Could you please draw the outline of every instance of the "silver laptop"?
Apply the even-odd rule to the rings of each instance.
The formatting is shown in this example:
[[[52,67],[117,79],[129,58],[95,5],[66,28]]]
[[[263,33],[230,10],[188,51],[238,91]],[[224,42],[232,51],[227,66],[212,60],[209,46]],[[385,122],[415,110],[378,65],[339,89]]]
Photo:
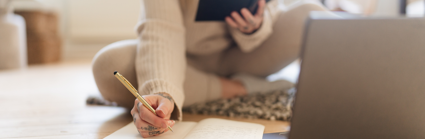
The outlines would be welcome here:
[[[335,18],[319,18],[322,13],[312,13],[306,27],[302,56],[301,72],[299,77],[292,121],[288,139],[425,139],[425,18],[347,18],[343,19]]]

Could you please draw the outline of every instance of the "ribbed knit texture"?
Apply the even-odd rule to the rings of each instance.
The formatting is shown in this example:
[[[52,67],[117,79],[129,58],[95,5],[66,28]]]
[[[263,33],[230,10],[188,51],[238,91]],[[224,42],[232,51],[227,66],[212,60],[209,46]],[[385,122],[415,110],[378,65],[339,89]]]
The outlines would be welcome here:
[[[277,7],[277,1],[270,1],[267,5],[263,23],[260,29],[253,34],[247,35],[233,29],[229,30],[229,26],[224,22],[194,22],[197,10],[198,0],[142,0],[142,10],[141,19],[137,27],[137,31],[139,34],[139,42],[138,51],[136,59],[136,70],[139,87],[139,94],[146,95],[161,92],[169,93],[173,97],[176,106],[173,112],[171,119],[182,120],[181,110],[184,100],[183,84],[186,65],[186,53],[197,55],[206,55],[222,51],[227,48],[236,43],[245,53],[253,50],[261,44],[272,32],[272,25],[274,18],[278,12],[273,12]]]

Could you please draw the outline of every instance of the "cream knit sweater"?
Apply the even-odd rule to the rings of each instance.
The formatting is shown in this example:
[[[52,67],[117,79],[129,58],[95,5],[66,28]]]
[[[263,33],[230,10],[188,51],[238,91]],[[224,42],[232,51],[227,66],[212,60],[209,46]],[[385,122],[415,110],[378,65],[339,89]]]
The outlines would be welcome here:
[[[186,53],[199,56],[220,52],[228,47],[236,44],[243,51],[248,53],[260,45],[271,33],[273,24],[279,11],[277,1],[273,0],[267,3],[263,24],[255,33],[248,35],[243,33],[236,29],[230,27],[224,22],[211,21],[207,22],[195,22],[195,18],[199,0],[142,0],[142,12],[140,21],[137,26],[137,32],[139,36],[139,45],[137,50],[136,67],[137,78],[139,85],[139,94],[146,95],[161,92],[169,93],[173,98],[175,102],[175,107],[170,119],[181,120],[182,116],[181,110],[184,100],[183,84],[186,65]]]

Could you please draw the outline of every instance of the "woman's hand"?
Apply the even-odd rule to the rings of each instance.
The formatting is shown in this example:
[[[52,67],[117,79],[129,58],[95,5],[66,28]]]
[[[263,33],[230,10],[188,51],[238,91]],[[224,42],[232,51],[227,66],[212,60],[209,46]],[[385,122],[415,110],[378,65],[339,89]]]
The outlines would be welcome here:
[[[246,8],[242,8],[241,11],[242,16],[243,14],[243,19],[241,16],[238,12],[234,11],[231,13],[231,17],[227,16],[225,19],[226,21],[231,27],[239,29],[242,32],[248,34],[252,33],[258,29],[261,25],[263,20],[263,16],[265,5],[266,4],[265,0],[259,0],[258,5],[259,6],[255,15],[252,15],[250,11]]]
[[[167,124],[171,127],[175,124],[175,121],[169,120],[174,108],[174,102],[171,96],[167,93],[159,93],[152,95],[147,95],[141,96],[156,110],[157,116],[148,109],[137,99],[135,100],[135,104],[131,112],[133,117],[134,123],[141,136],[145,138],[159,135],[168,131]]]

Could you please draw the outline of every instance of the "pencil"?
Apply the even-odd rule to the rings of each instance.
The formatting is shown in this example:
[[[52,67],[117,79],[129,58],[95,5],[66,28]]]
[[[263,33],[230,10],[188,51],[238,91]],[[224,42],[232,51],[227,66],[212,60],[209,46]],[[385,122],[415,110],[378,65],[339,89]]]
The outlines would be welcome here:
[[[128,90],[141,102],[142,102],[143,105],[153,113],[156,115],[157,115],[154,108],[151,106],[150,105],[145,99],[138,94],[138,92],[132,85],[128,80],[119,73],[116,71],[115,70],[114,75]],[[171,131],[173,132],[172,128],[168,125],[167,124],[167,128]]]

